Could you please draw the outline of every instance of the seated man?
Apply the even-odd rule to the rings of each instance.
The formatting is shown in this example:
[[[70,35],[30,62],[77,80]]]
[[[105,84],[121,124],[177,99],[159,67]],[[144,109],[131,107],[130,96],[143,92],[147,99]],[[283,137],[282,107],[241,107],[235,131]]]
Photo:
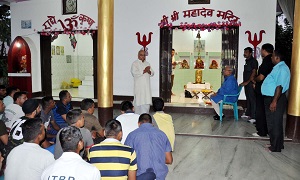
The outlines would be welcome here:
[[[70,110],[66,115],[66,121],[68,122],[69,126],[74,126],[80,129],[81,133],[83,137],[84,146],[82,150],[80,152],[81,157],[85,158],[86,156],[85,152],[87,153],[90,147],[91,147],[94,145],[93,140],[91,134],[89,130],[83,127],[84,125],[84,117],[81,110],[79,109],[72,109],[74,110]],[[55,159],[58,159],[63,153],[63,151],[59,137],[61,130],[57,133],[56,140],[56,142],[54,155]]]
[[[22,109],[23,104],[27,99],[27,92],[19,91],[21,92],[16,92],[13,97],[14,101],[14,103],[9,105],[5,108],[5,115],[7,119],[7,120],[5,123],[6,126],[7,128],[9,132],[11,128],[13,123],[21,117],[25,115]]]
[[[54,159],[52,154],[46,150],[40,147],[39,144],[44,140],[45,136],[45,129],[41,119],[37,118],[32,118],[34,119],[29,119],[24,122],[22,126],[23,137],[25,142],[22,144],[14,148],[8,155],[5,173],[5,179],[11,180],[24,179],[36,180],[40,180],[42,173],[50,164],[54,162]]]
[[[0,118],[0,146],[2,149],[4,144],[5,146],[8,142],[8,135],[5,124],[4,123]],[[3,102],[3,98],[0,97],[0,114],[3,114],[5,109],[5,106]]]
[[[92,165],[86,162],[80,157],[79,152],[83,148],[84,144],[82,135],[79,129],[73,126],[69,126],[62,129],[59,137],[63,151],[63,155],[52,164],[44,170],[41,178],[42,180],[57,179],[73,179],[100,180],[100,173],[98,169]]]
[[[69,110],[73,109],[71,102],[72,95],[71,97],[70,93],[66,90],[62,90],[59,94],[59,98],[60,100],[56,105],[54,109],[52,110],[56,124],[61,128],[68,126],[68,124],[66,121],[66,115]],[[50,124],[50,130],[47,131],[47,135],[48,134],[56,135],[58,131]]]
[[[167,136],[170,142],[172,149],[172,151],[174,151],[175,133],[174,126],[172,118],[172,116],[166,113],[164,113],[164,102],[162,98],[156,98],[153,102],[153,108],[155,112],[155,113],[153,116],[159,129],[164,132]]]
[[[125,144],[131,147],[136,151],[137,155],[137,163],[138,167],[137,176],[137,180],[150,179],[164,180],[166,177],[168,172],[168,168],[166,164],[172,164],[173,160],[172,153],[172,149],[169,141],[165,133],[157,128],[153,126],[151,115],[145,113],[139,116],[139,128],[131,132],[126,139]]]
[[[99,143],[105,139],[104,136],[104,130],[100,124],[98,118],[95,116],[93,114],[95,110],[95,105],[93,100],[89,98],[86,98],[81,101],[80,107],[84,116],[85,121],[84,123],[84,127],[89,130],[92,134],[92,137],[95,143]]]
[[[90,163],[97,167],[101,171],[102,180],[119,179],[125,179],[132,180],[136,180],[136,168],[137,170],[136,154],[133,148],[123,145],[120,141],[122,137],[122,126],[118,120],[111,120],[106,123],[105,128],[105,135],[107,138],[99,144],[95,145],[90,149],[88,158]]]
[[[122,114],[117,117],[116,116],[116,121],[117,120],[121,123],[122,127],[122,132],[123,134],[121,142],[123,145],[129,133],[138,128],[138,120],[140,115],[134,113],[134,108],[133,104],[129,101],[123,101],[121,104],[121,112]]]
[[[49,125],[55,129],[57,131],[61,130],[60,129],[60,128],[56,123],[54,119],[54,116],[52,110],[55,106],[55,101],[54,101],[52,96],[45,96],[47,97],[43,97],[41,103],[42,107],[41,112],[41,116],[40,116],[45,126],[45,128],[50,130],[51,128],[50,129]],[[51,140],[55,139],[55,136],[57,135],[47,134],[47,139]]]
[[[9,87],[6,89],[7,95],[3,100],[4,103],[6,107],[14,102],[13,97],[15,93],[20,91],[17,87],[13,86],[12,86],[10,87]]]
[[[217,92],[211,95],[211,99],[212,105],[215,110],[215,111],[217,114],[213,117],[215,121],[216,120],[220,120],[220,109],[219,104],[222,100],[223,102],[224,95],[233,95],[238,93],[238,85],[237,81],[233,75],[232,73],[233,71],[232,67],[226,66],[223,71],[223,74],[225,78],[223,83]],[[235,102],[237,99],[237,97],[228,97],[226,100],[226,101],[231,102]],[[224,117],[224,115],[221,116]]]

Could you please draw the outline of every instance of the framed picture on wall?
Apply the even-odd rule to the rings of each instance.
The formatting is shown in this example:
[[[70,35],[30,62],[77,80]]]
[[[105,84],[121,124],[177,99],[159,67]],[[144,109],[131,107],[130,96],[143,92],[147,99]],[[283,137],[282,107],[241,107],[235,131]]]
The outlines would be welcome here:
[[[60,46],[60,55],[64,55],[64,46]]]
[[[71,55],[66,55],[66,62],[68,63],[72,63],[72,60]]]
[[[55,46],[53,45],[51,45],[51,55],[55,55]]]
[[[60,55],[60,46],[56,46],[56,55]]]
[[[62,14],[64,15],[73,14],[77,14],[77,0],[62,0]]]

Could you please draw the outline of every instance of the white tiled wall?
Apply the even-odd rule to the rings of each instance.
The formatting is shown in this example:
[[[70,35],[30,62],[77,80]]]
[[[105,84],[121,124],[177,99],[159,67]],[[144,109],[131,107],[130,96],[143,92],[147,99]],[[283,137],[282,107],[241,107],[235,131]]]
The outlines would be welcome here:
[[[77,78],[83,81],[85,76],[92,76],[93,74],[93,63],[92,56],[71,56],[71,63],[67,63],[66,60],[66,55],[52,55],[52,84],[52,89],[59,89],[63,81],[70,83],[71,78]]]

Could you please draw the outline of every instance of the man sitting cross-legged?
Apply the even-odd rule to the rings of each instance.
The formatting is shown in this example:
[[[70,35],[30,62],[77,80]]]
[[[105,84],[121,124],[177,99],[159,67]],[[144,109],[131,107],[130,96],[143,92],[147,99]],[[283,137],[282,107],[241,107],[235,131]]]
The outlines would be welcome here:
[[[172,149],[169,141],[165,133],[157,128],[153,126],[151,115],[145,113],[139,116],[139,128],[131,132],[126,139],[125,144],[131,147],[136,151],[137,155],[137,166],[138,164],[137,179],[140,180],[145,180],[143,179],[152,180],[156,179],[159,180],[164,180],[166,177],[168,172],[168,168],[165,164],[172,164],[173,160],[172,153],[171,154]]]
[[[100,180],[100,173],[98,169],[92,165],[84,161],[79,154],[80,150],[83,149],[84,145],[83,138],[79,129],[73,126],[69,126],[64,128],[60,131],[59,138],[63,152],[62,156],[47,168],[44,171],[42,175],[41,180],[69,179],[69,180],[73,179],[86,180]]]
[[[115,118],[121,123],[122,127],[122,132],[123,134],[121,142],[123,145],[129,133],[138,128],[138,119],[140,115],[134,113],[134,108],[133,104],[129,101],[123,101],[121,104],[121,112],[122,114]]]
[[[74,110],[70,110],[66,115],[66,121],[68,122],[69,126],[74,126],[80,129],[81,133],[83,137],[84,147],[80,152],[80,154],[84,159],[86,156],[85,152],[88,152],[88,149],[94,144],[93,141],[91,134],[89,130],[85,128],[83,128],[84,124],[84,117],[81,110],[79,109],[72,109]],[[57,133],[56,140],[56,142],[54,155],[55,159],[57,159],[62,155],[63,151],[59,137],[61,130]]]
[[[111,120],[106,123],[105,128],[105,135],[107,138],[99,144],[93,146],[89,151],[89,156],[88,158],[90,163],[97,167],[101,171],[102,180],[121,179],[136,180],[136,171],[137,167],[136,160],[136,154],[133,148],[123,145],[120,141],[122,137],[122,126],[118,120]]]
[[[52,154],[46,150],[40,147],[39,144],[44,140],[45,136],[45,128],[40,118],[32,118],[34,119],[29,119],[24,122],[22,126],[22,130],[23,136],[25,142],[22,144],[14,148],[8,155],[5,173],[5,179],[10,180],[22,180],[20,179],[40,180],[43,170],[55,161]]]

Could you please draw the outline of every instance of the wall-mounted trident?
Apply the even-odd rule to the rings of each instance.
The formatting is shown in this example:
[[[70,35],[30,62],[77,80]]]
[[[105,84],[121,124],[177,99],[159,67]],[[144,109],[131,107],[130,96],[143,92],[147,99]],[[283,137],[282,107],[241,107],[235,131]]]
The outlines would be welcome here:
[[[264,30],[261,30],[259,34],[259,39],[257,39],[257,35],[258,34],[254,33],[254,37],[252,41],[251,37],[251,33],[248,29],[245,33],[246,34],[248,34],[248,42],[253,45],[254,49],[254,58],[256,58],[256,49],[257,45],[261,43],[262,41],[262,34],[266,32]]]
[[[146,36],[144,33],[143,37],[141,41],[140,34],[139,32],[136,33],[137,37],[137,40],[139,44],[143,46],[145,52],[146,50],[146,46],[151,43],[151,35],[154,33],[150,32],[149,33],[149,38],[147,42]]]

